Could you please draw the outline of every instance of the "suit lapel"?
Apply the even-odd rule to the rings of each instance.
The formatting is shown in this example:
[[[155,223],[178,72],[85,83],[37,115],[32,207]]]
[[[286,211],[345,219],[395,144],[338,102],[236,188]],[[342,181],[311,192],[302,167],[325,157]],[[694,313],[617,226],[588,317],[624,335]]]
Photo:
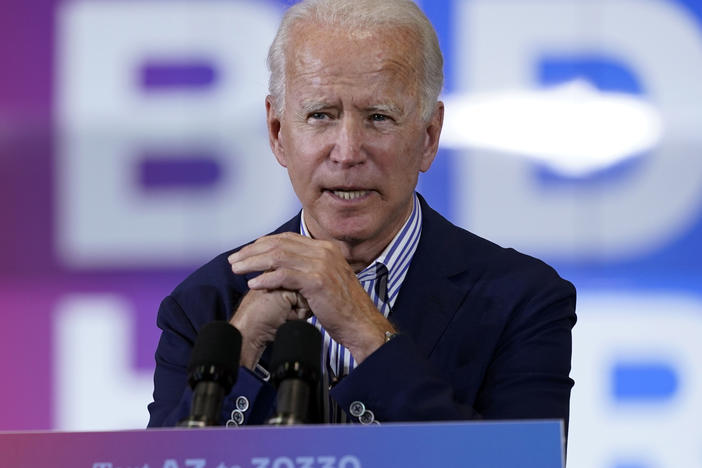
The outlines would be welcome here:
[[[389,318],[401,333],[409,334],[426,357],[430,355],[437,342],[448,326],[474,284],[472,280],[466,281],[463,274],[461,282],[455,282],[450,279],[468,270],[466,263],[457,261],[459,249],[465,249],[465,245],[459,243],[454,231],[458,229],[429,207],[420,195],[423,215],[421,238],[394,308]]]

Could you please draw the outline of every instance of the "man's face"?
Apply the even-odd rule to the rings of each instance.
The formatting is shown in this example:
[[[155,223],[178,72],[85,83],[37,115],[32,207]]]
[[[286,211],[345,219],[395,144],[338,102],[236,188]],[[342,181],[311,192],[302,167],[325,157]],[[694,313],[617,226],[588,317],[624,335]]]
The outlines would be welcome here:
[[[302,24],[295,28],[287,55],[284,109],[282,115],[277,115],[269,97],[267,101],[269,133],[272,148],[280,164],[287,168],[294,189],[303,206],[308,227],[315,238],[339,240],[349,245],[368,244],[379,252],[392,238],[402,225],[411,211],[413,194],[419,172],[429,168],[436,153],[443,115],[443,106],[439,105],[428,123],[422,120],[419,100],[417,42],[407,31],[395,28],[353,34],[314,24]]]

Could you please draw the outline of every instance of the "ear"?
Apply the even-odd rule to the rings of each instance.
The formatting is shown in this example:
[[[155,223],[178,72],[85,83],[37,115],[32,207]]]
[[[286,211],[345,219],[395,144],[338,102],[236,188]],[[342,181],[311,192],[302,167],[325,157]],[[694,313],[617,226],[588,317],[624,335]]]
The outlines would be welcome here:
[[[283,142],[281,135],[281,120],[279,116],[272,96],[268,95],[265,100],[266,116],[269,142],[271,149],[280,165],[287,168],[287,160],[285,154]]]
[[[425,172],[429,169],[437,153],[441,131],[442,130],[444,115],[444,102],[438,101],[435,106],[434,110],[430,119],[425,125],[424,145],[422,157],[420,164],[420,171]]]

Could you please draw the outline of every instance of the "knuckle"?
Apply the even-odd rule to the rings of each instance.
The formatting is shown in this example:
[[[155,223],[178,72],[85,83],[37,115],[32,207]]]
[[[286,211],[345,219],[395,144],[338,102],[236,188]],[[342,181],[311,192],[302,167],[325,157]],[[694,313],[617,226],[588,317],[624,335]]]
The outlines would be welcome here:
[[[324,241],[320,241],[322,246],[326,252],[332,252],[336,250],[336,246],[333,242],[326,240],[322,240]]]
[[[321,258],[325,261],[332,259],[336,256],[337,249],[336,245],[329,241],[322,241],[321,246]]]
[[[313,288],[315,290],[317,290],[322,288],[324,284],[325,275],[321,274],[322,273],[318,271],[310,275],[309,280],[309,286]]]
[[[278,288],[281,284],[285,282],[287,275],[284,269],[276,269],[278,268],[272,270],[265,273],[269,279],[269,285],[273,288]]]
[[[284,253],[281,249],[277,249],[272,252],[270,257],[272,262],[273,263],[269,266],[272,267],[276,267],[280,265],[283,261],[284,259]]]

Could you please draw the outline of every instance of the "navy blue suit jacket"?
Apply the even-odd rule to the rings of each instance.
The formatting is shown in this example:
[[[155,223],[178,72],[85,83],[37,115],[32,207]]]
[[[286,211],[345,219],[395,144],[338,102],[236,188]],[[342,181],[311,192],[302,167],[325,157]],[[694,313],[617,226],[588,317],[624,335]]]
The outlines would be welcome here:
[[[345,411],[353,401],[362,401],[379,421],[424,421],[484,419],[556,418],[568,422],[570,392],[573,382],[569,377],[571,357],[571,330],[576,321],[574,288],[545,263],[510,249],[505,249],[453,225],[432,209],[421,198],[423,218],[421,238],[395,305],[389,317],[401,335],[382,346],[331,390],[330,394]],[[173,425],[188,415],[191,395],[186,382],[186,368],[193,343],[200,328],[211,320],[229,320],[246,290],[246,280],[253,275],[237,276],[232,273],[226,258],[233,250],[220,255],[188,277],[162,303],[156,322],[163,331],[156,353],[154,402],[149,405],[151,427]],[[225,401],[221,419],[226,421],[238,396],[246,396],[251,403],[245,416],[247,424],[262,423],[272,413],[275,397],[273,387],[242,367],[236,385]],[[299,232],[300,214],[274,232]]]

